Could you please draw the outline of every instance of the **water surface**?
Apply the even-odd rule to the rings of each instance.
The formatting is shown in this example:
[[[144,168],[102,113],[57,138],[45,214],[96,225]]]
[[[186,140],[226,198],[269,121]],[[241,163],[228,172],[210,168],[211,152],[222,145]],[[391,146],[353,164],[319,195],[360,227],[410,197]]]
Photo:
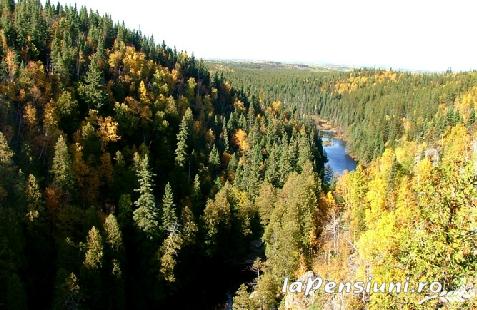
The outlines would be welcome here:
[[[332,170],[333,174],[338,176],[344,173],[344,171],[353,171],[356,167],[356,162],[351,158],[347,152],[345,143],[343,140],[336,138],[329,134],[322,136],[324,152],[325,150],[328,160],[324,167],[328,167]]]

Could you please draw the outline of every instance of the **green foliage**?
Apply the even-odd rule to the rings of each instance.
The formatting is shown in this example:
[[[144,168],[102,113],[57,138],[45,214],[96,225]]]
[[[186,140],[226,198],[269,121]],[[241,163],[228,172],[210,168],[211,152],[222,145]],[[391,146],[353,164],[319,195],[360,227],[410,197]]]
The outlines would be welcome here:
[[[277,284],[286,276],[292,273],[299,268],[300,259],[304,259],[305,263],[310,261],[314,246],[314,243],[318,236],[315,225],[317,218],[316,208],[318,201],[319,185],[313,172],[308,164],[307,169],[301,174],[291,174],[287,180],[278,196],[271,213],[269,223],[266,227],[264,235],[264,239],[266,246],[267,263],[271,266],[271,270]]]
[[[162,201],[162,224],[163,230],[169,233],[176,232],[178,227],[178,221],[176,213],[175,206],[173,199],[173,195],[172,188],[168,182],[165,187],[164,194]]]
[[[72,162],[65,139],[62,135],[60,135],[54,149],[54,155],[52,164],[51,173],[53,177],[53,183],[60,188],[67,190],[71,189],[73,185],[74,180],[73,179]]]
[[[33,222],[38,219],[41,213],[43,213],[43,204],[42,195],[40,191],[39,185],[34,175],[30,174],[28,178],[25,191],[27,203],[27,212],[26,216],[29,221]]]
[[[13,156],[13,153],[9,147],[4,135],[1,131],[0,133],[0,164],[5,165],[6,165],[10,164]]]
[[[219,154],[217,149],[214,144],[210,152],[209,157],[209,163],[214,167],[218,166],[220,163],[220,159]]]
[[[83,99],[90,108],[99,110],[105,104],[106,96],[103,90],[103,78],[102,73],[96,62],[92,61],[90,64],[83,83],[79,84],[78,90]]]
[[[241,284],[235,295],[233,299],[233,309],[236,310],[244,310],[253,309],[254,305],[250,298],[247,288],[245,284]]]
[[[0,292],[0,304],[13,308],[35,305],[39,309],[118,308],[214,308],[229,288],[223,281],[223,274],[238,274],[246,262],[263,254],[263,247],[250,245],[261,238],[271,210],[265,207],[267,199],[275,200],[270,195],[261,197],[260,211],[257,203],[259,190],[267,177],[271,185],[268,193],[277,193],[289,175],[304,169],[295,144],[313,134],[313,124],[299,119],[289,107],[249,96],[219,75],[212,76],[201,61],[153,40],[114,22],[111,18],[86,9],[31,1],[2,1],[1,6],[0,63],[0,221]],[[300,156],[313,161],[313,169],[319,170],[324,162],[313,151],[320,141],[314,140],[309,146],[310,152]],[[192,289],[200,280],[206,288],[218,282],[218,288],[205,291]],[[163,194],[162,201],[156,204],[158,194]],[[455,121],[458,117],[448,117],[446,121]],[[288,150],[282,159],[282,147]],[[188,291],[191,298],[181,298]]]
[[[104,254],[103,249],[103,243],[102,238],[98,229],[97,230],[94,226],[89,230],[87,238],[85,257],[83,262],[84,266],[88,269],[100,269],[103,263],[103,258]]]
[[[176,157],[176,162],[179,167],[183,167],[188,155],[187,152],[188,147],[187,142],[188,144],[189,131],[190,123],[192,119],[192,113],[190,109],[187,109],[185,115],[184,115],[180,124],[179,131],[177,135],[177,147],[175,151]]]
[[[106,237],[106,242],[110,247],[113,251],[118,252],[122,248],[123,244],[121,231],[119,227],[118,223],[114,214],[109,214],[106,218],[104,224],[104,230]]]
[[[139,192],[139,198],[133,203],[137,207],[133,213],[133,218],[138,228],[151,238],[156,237],[159,232],[159,217],[152,188],[153,186],[153,180],[154,174],[150,172],[148,155],[146,153],[142,159],[137,152],[135,155],[136,173],[140,187],[135,191]]]
[[[65,270],[60,270],[58,277],[59,282],[56,290],[55,297],[55,301],[53,307],[55,309],[77,309],[81,307],[82,296],[81,295],[81,290],[77,276],[73,272],[68,274]]]

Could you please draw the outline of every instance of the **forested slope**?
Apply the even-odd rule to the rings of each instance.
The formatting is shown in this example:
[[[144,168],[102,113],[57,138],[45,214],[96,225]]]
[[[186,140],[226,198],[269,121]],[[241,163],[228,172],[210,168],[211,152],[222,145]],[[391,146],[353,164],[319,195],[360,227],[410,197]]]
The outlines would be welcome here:
[[[368,163],[383,153],[385,146],[394,146],[404,133],[412,140],[433,141],[442,135],[448,125],[456,125],[459,121],[471,126],[475,121],[475,107],[472,102],[471,95],[477,82],[477,74],[473,72],[418,73],[368,69],[356,69],[350,72],[329,70],[325,68],[287,65],[254,63],[250,64],[227,62],[206,64],[213,72],[218,72],[233,82],[235,86],[258,100],[279,100],[287,106],[292,108],[302,117],[317,115],[332,122],[343,130],[351,153],[356,159],[364,163]],[[459,96],[467,93],[467,97],[458,101]]]
[[[338,178],[330,192],[320,198],[319,209],[326,210],[319,237],[316,241],[317,250],[313,255],[313,271],[324,279],[355,282],[370,279],[378,283],[389,282],[440,282],[445,291],[458,291],[457,295],[435,297],[427,291],[411,294],[375,293],[347,294],[318,294],[311,299],[282,295],[281,306],[293,304],[296,309],[308,307],[317,309],[343,307],[351,309],[437,309],[474,309],[476,305],[477,287],[475,276],[477,269],[476,237],[477,221],[477,131],[475,113],[477,109],[477,76],[476,72],[415,73],[378,70],[357,70],[350,72],[328,72],[321,70],[283,68],[261,64],[247,65],[225,63],[220,65],[209,64],[213,70],[217,70],[253,96],[266,100],[270,97],[292,106],[302,119],[314,114],[331,121],[343,129],[348,147],[361,164],[357,169]],[[263,305],[264,280],[266,273],[253,288],[254,292],[249,299],[244,286],[237,294],[236,302],[250,308]],[[290,276],[295,280],[304,274],[305,269],[296,269]],[[267,261],[277,267],[271,259]]]
[[[212,308],[226,301],[226,291],[235,290],[247,269],[256,258],[265,255],[287,263],[286,272],[304,263],[299,258],[306,257],[310,265],[310,250],[318,217],[314,198],[320,195],[324,155],[314,127],[298,118],[283,105],[255,100],[236,90],[220,76],[211,76],[200,61],[144,36],[92,11],[30,0],[17,3],[6,0],[0,6],[0,233],[0,307],[11,309],[81,309]],[[295,256],[291,260],[263,250],[261,236],[272,231],[292,239],[290,243],[267,237],[265,247],[291,247]],[[281,209],[273,212],[268,201],[258,199],[259,192],[280,193],[282,198],[293,197],[294,205],[281,204]],[[294,186],[302,179],[308,180],[305,197],[301,186]],[[281,227],[283,221],[307,224]],[[287,212],[293,213],[293,218],[281,218]]]

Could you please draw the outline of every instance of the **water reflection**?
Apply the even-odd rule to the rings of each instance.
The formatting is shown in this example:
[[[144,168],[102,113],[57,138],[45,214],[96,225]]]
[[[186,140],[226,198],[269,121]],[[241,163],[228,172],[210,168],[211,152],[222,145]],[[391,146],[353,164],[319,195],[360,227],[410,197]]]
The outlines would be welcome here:
[[[339,175],[343,174],[345,170],[350,171],[354,170],[356,167],[356,163],[348,154],[346,150],[346,146],[344,141],[338,138],[333,137],[333,133],[322,131],[322,139],[324,150],[326,153],[328,160],[325,166],[329,169],[331,169],[334,175]]]

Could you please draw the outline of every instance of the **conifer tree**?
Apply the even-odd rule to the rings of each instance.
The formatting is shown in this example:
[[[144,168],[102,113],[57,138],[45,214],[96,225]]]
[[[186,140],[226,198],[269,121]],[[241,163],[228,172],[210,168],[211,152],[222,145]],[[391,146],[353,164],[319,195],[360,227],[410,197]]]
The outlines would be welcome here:
[[[241,284],[235,295],[233,299],[233,310],[246,310],[256,308],[252,301],[248,292],[245,284]]]
[[[133,204],[138,208],[133,211],[133,218],[138,228],[146,234],[151,239],[157,236],[159,232],[159,219],[154,197],[153,192],[153,180],[154,174],[150,172],[148,155],[146,153],[142,159],[137,152],[135,155],[136,173],[140,187],[134,191],[139,192],[139,197]]]
[[[101,268],[103,263],[103,258],[104,254],[103,249],[103,243],[102,238],[98,229],[94,226],[89,230],[88,234],[86,246],[86,251],[84,260],[83,264],[87,269],[96,270]]]
[[[58,284],[56,288],[53,309],[57,310],[68,309],[77,309],[81,308],[82,298],[81,289],[79,284],[79,280],[75,273],[72,272],[68,274],[64,269],[60,269],[58,273]]]
[[[92,60],[88,68],[84,82],[81,82],[78,88],[79,92],[90,109],[95,109],[99,110],[105,103],[106,99],[106,95],[103,89],[104,80],[103,75],[97,61]]]
[[[228,152],[230,147],[229,140],[228,131],[224,120],[222,130],[222,134],[224,142],[224,151],[227,152]]]
[[[179,167],[183,167],[187,158],[187,154],[189,134],[190,121],[192,120],[192,112],[189,107],[185,113],[180,124],[179,131],[177,135],[177,146],[175,151],[176,157],[175,159],[176,163]]]
[[[201,188],[200,179],[198,174],[196,174],[194,178],[193,189],[193,194],[195,197],[199,197],[200,196]]]
[[[169,233],[176,232],[177,230],[178,221],[175,209],[175,205],[173,199],[173,194],[172,189],[169,182],[165,186],[165,190],[164,195],[162,201],[162,224],[163,230]]]
[[[64,190],[68,190],[72,188],[73,182],[72,160],[70,155],[68,149],[64,136],[60,135],[56,144],[55,149],[51,172],[53,176],[53,183],[60,188]]]
[[[26,218],[31,222],[35,221],[40,215],[43,206],[42,197],[39,186],[34,175],[29,174],[25,191],[27,202],[27,211]]]
[[[104,229],[106,236],[106,242],[110,247],[113,251],[117,253],[122,247],[122,234],[115,216],[111,213],[106,218],[104,224]]]
[[[209,157],[209,162],[214,168],[218,166],[220,164],[220,160],[219,153],[215,145],[216,144],[214,144],[210,152]]]

